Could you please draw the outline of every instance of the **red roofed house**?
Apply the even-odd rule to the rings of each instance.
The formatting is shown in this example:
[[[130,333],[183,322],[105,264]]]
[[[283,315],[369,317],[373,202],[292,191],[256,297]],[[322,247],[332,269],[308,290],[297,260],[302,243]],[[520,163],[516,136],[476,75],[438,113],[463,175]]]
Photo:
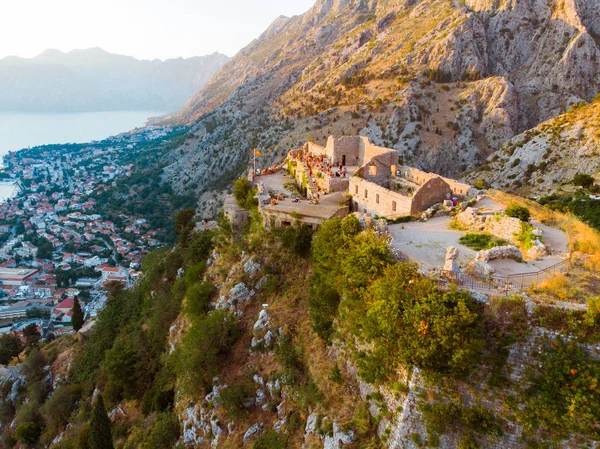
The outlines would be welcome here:
[[[61,321],[66,322],[70,322],[72,313],[71,311],[74,303],[74,298],[67,298],[54,307],[51,314],[51,319],[56,320],[61,319]]]

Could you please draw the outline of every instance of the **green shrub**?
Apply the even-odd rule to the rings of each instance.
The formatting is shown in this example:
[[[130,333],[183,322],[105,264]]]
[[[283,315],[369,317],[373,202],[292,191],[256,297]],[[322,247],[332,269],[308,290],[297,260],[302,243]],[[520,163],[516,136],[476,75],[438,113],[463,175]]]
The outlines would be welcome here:
[[[485,180],[481,178],[478,178],[474,184],[474,186],[476,189],[483,190],[487,188],[487,184]]]
[[[524,222],[529,222],[530,218],[531,218],[531,214],[528,208],[516,204],[512,204],[506,208],[505,213],[507,216],[517,218]]]
[[[478,360],[482,342],[480,316],[470,294],[456,290],[444,291],[438,289],[434,282],[419,274],[416,266],[406,263],[397,263],[387,268],[379,279],[373,282],[364,297],[367,306],[360,322],[361,334],[370,347],[360,354],[358,359],[359,373],[367,382],[381,383],[391,378],[399,365],[415,366],[433,372],[463,374],[471,370]]]
[[[243,177],[238,179],[234,182],[233,189],[233,195],[236,200],[237,204],[241,207],[248,210],[253,209],[258,205],[257,199],[255,198],[256,192],[256,188],[252,186],[247,178]]]
[[[240,330],[235,318],[231,313],[221,310],[217,310],[205,317],[193,320],[191,327],[183,338],[175,354],[176,361],[175,365],[177,377],[181,381],[183,389],[190,394],[199,394],[212,384],[212,379],[218,372],[217,364],[219,359],[230,351],[232,346],[238,339],[240,335]]]
[[[580,345],[559,340],[548,343],[544,346],[540,360],[542,367],[538,372],[529,379],[530,385],[526,394],[528,402],[524,418],[529,422],[542,428],[562,436],[567,436],[573,433],[581,433],[596,438],[600,437],[600,430],[597,425],[600,420],[600,391],[598,383],[600,376],[600,363],[588,355]]]
[[[343,383],[343,375],[337,363],[331,368],[331,373],[329,377],[331,381],[339,384]]]
[[[293,340],[287,335],[285,335],[279,339],[275,347],[275,353],[277,357],[277,360],[282,367],[283,375],[283,380],[286,385],[295,385],[304,376],[305,370],[302,351],[300,346],[294,344]]]
[[[481,433],[486,435],[499,436],[503,434],[501,427],[500,421],[491,411],[480,405],[469,406],[465,406],[459,403],[445,402],[434,402],[432,403],[421,403],[420,407],[426,426],[426,430],[429,438],[438,436],[448,432],[458,432],[463,433],[463,441],[473,441],[473,432]],[[467,445],[462,447],[471,447]]]
[[[41,412],[48,426],[52,428],[57,433],[67,424],[68,424],[76,403],[79,399],[81,395],[81,390],[77,385],[73,386],[67,385],[60,385],[45,402],[41,408]]]
[[[209,305],[216,292],[216,288],[211,283],[205,282],[194,284],[186,291],[185,313],[189,316],[203,316],[207,311]]]
[[[573,185],[578,186],[585,188],[589,188],[593,185],[595,180],[593,176],[587,174],[581,173],[577,173],[574,177],[572,181]]]
[[[206,231],[198,232],[192,234],[188,245],[186,256],[190,264],[198,264],[204,262],[209,256],[214,244],[213,245],[214,232],[207,229]]]
[[[516,239],[521,245],[525,250],[530,249],[533,245],[537,238],[533,233],[533,226],[528,223],[523,221],[521,223],[521,227],[520,232],[516,235]]]
[[[487,234],[468,233],[461,237],[460,236],[459,242],[464,245],[476,251],[485,250],[490,249],[497,246],[503,246],[509,244],[506,240],[495,238],[494,236]]]
[[[287,442],[283,435],[279,434],[273,430],[270,430],[261,435],[257,438],[252,445],[252,449],[287,449]]]
[[[180,435],[180,428],[178,418],[172,413],[161,413],[157,415],[154,425],[143,446],[144,449],[169,449],[173,448]]]
[[[244,405],[245,401],[249,398],[254,398],[254,389],[252,384],[240,383],[238,384],[231,385],[220,392],[220,399],[223,406],[231,417],[237,419],[244,417],[248,413]]]
[[[39,410],[39,403],[31,401],[22,405],[19,410],[15,419],[17,424],[14,436],[18,442],[25,446],[31,446],[37,444],[45,425],[43,418]]]
[[[289,226],[278,229],[274,232],[278,233],[284,247],[294,254],[303,257],[309,257],[313,235],[313,231],[309,226],[298,221],[296,221],[293,226]]]

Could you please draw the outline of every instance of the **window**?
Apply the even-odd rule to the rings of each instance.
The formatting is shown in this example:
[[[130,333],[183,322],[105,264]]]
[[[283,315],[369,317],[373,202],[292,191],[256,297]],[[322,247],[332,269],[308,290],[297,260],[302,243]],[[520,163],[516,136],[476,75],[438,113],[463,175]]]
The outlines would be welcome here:
[[[394,201],[392,201],[392,211],[395,212],[397,207],[396,202]]]
[[[355,194],[358,194],[359,188],[357,184],[355,187]]]
[[[376,194],[376,203],[379,204],[379,194]]]
[[[377,174],[377,166],[373,164],[369,166],[369,176],[376,176]]]
[[[364,197],[365,199],[368,198],[368,191],[366,188],[364,191]]]

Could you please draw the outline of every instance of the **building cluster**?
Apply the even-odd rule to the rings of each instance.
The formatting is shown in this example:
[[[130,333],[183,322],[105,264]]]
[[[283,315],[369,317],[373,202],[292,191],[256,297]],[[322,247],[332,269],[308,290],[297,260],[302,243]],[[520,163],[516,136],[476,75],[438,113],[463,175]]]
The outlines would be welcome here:
[[[167,134],[171,128],[150,127],[142,130],[73,148],[55,145],[9,153],[4,159],[5,171],[18,188],[15,196],[0,204],[0,333],[18,329],[25,322],[34,321],[44,328],[65,325],[67,330],[74,296],[83,292],[82,303],[86,317],[94,317],[106,302],[105,285],[117,281],[126,287],[137,281],[142,258],[153,248],[162,244],[156,239],[157,233],[142,217],[118,216],[118,223],[101,215],[97,202],[100,194],[116,187],[116,180],[132,175],[131,152],[140,142],[157,139]]]
[[[325,147],[310,142],[303,145],[300,149],[289,152],[287,160],[288,171],[294,177],[299,190],[307,197],[308,203],[300,201],[293,202],[271,198],[268,192],[261,188],[259,204],[267,225],[287,225],[298,219],[312,226],[318,226],[322,221],[355,211],[377,218],[392,220],[419,214],[435,204],[467,197],[475,197],[479,190],[461,182],[404,165],[396,150],[373,145],[365,136],[345,136],[338,138],[330,136]],[[344,203],[344,199],[349,201],[348,207]],[[336,201],[326,201],[333,197]]]

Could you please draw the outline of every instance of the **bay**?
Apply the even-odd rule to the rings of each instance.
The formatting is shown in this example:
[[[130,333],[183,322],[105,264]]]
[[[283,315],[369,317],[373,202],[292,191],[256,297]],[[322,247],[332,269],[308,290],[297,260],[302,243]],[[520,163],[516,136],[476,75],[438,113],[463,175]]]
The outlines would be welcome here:
[[[110,111],[106,112],[66,113],[12,113],[0,112],[0,160],[7,152],[34,146],[48,144],[81,143],[103,139],[144,125],[149,118],[164,115],[159,111]]]
[[[164,115],[162,111],[109,111],[105,112],[67,113],[22,113],[0,112],[0,165],[4,155],[10,151],[14,151],[29,147],[47,144],[82,143],[99,140],[128,131],[137,127],[144,126],[149,118]],[[17,193],[17,186],[11,182],[0,182],[0,204]]]

